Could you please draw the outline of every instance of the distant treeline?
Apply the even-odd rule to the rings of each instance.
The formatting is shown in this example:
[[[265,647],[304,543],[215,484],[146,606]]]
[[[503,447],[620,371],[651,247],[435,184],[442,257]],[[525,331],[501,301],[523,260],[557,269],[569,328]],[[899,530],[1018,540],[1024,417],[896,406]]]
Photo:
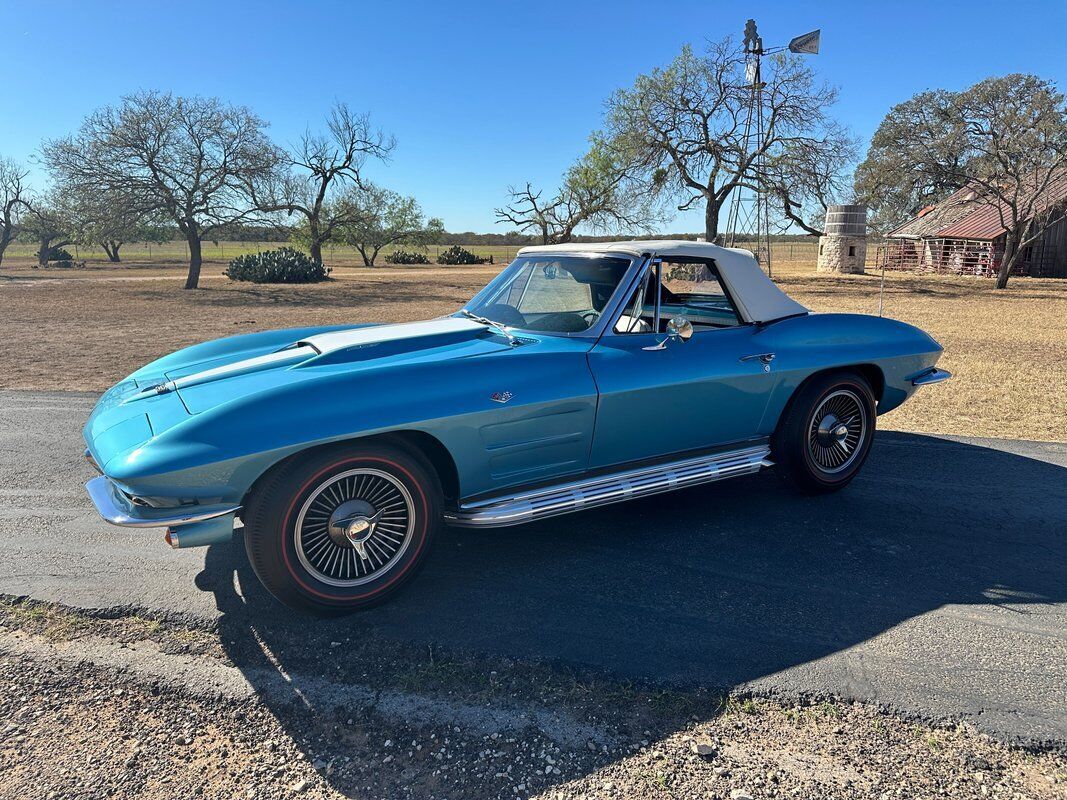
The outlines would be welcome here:
[[[537,236],[523,234],[516,231],[501,233],[480,233],[467,231],[463,232],[446,232],[440,235],[437,243],[444,245],[522,246],[541,243]],[[281,225],[255,226],[226,226],[213,234],[213,241],[268,242],[290,242],[294,230],[292,227]],[[640,236],[630,235],[608,236],[574,235],[571,239],[576,242],[599,242],[624,241],[639,238],[649,238],[696,241],[702,238],[702,234],[673,232]],[[783,234],[770,237],[772,242],[814,242],[816,237],[808,234]],[[173,233],[173,239],[182,239],[176,228]],[[739,241],[747,241],[743,236]]]

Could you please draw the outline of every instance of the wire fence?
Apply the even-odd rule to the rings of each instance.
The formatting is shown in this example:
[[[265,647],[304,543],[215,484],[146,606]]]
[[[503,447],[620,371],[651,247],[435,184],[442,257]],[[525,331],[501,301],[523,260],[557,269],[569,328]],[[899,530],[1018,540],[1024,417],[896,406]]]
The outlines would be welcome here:
[[[121,263],[116,265],[162,265],[186,263],[189,256],[188,245],[183,239],[162,243],[129,243],[122,246],[120,253]],[[771,246],[772,265],[788,266],[792,270],[815,269],[818,255],[818,242],[814,239],[791,242],[774,242]],[[227,263],[235,257],[290,246],[284,242],[232,241],[206,242],[202,246],[202,255],[205,261]],[[459,245],[482,258],[490,259],[493,265],[508,264],[525,245],[492,245],[471,243]],[[355,267],[363,265],[363,258],[356,248],[349,246],[327,246],[324,251],[324,259],[330,266]],[[3,266],[16,266],[37,262],[37,246],[31,243],[17,242],[10,245],[4,256]],[[107,253],[100,247],[70,244],[66,246],[77,262],[108,263]],[[432,264],[439,255],[453,244],[428,245],[423,251]],[[872,269],[880,266],[879,251],[873,244],[868,249],[867,268]],[[394,248],[388,248],[379,255],[376,264],[388,264]],[[408,250],[413,248],[401,246],[395,249]]]
[[[953,239],[930,239],[924,240],[899,239],[888,241],[877,249],[877,265],[886,269],[922,273],[992,277],[996,276],[1003,262],[1004,251],[1002,246],[994,242]],[[1012,270],[1012,274],[1036,277],[1067,277],[1067,270],[1057,257],[1056,246],[1043,242],[1025,247]]]

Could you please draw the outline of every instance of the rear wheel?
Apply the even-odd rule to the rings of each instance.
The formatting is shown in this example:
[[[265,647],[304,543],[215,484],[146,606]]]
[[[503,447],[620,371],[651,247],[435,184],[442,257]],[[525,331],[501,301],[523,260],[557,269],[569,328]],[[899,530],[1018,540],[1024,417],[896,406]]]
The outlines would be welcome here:
[[[875,399],[868,381],[857,373],[839,372],[816,377],[802,387],[785,412],[772,441],[773,454],[780,476],[799,491],[814,494],[836,491],[847,485],[860,470],[868,454],[873,438],[876,414]]]
[[[441,491],[434,470],[418,455],[389,445],[369,444],[314,452],[286,463],[263,480],[251,497],[244,513],[246,550],[256,575],[273,595],[291,607],[323,613],[345,613],[377,605],[405,585],[422,566],[441,520]]]

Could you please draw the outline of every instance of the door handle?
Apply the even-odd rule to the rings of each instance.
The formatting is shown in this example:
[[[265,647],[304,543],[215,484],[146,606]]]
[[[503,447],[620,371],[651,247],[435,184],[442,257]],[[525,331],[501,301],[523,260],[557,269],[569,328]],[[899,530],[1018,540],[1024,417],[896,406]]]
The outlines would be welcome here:
[[[770,371],[771,362],[775,359],[775,353],[763,353],[761,354],[754,354],[740,357],[739,361],[743,363],[748,361],[759,360],[763,365],[765,373]]]

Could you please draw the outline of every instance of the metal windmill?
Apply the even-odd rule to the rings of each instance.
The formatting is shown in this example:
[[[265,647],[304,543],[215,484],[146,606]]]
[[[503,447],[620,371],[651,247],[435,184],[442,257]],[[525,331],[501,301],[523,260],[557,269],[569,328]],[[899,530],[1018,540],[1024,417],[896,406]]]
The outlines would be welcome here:
[[[732,192],[728,212],[725,239],[726,246],[732,247],[750,243],[757,259],[768,275],[772,275],[771,256],[770,199],[762,179],[766,159],[764,148],[766,134],[764,112],[764,84],[761,73],[761,58],[787,49],[792,53],[818,54],[821,30],[816,30],[793,38],[788,45],[764,48],[762,38],[758,34],[755,20],[750,19],[746,22],[744,34],[744,51],[746,55],[745,80],[749,92],[742,141],[742,163],[741,186]]]

